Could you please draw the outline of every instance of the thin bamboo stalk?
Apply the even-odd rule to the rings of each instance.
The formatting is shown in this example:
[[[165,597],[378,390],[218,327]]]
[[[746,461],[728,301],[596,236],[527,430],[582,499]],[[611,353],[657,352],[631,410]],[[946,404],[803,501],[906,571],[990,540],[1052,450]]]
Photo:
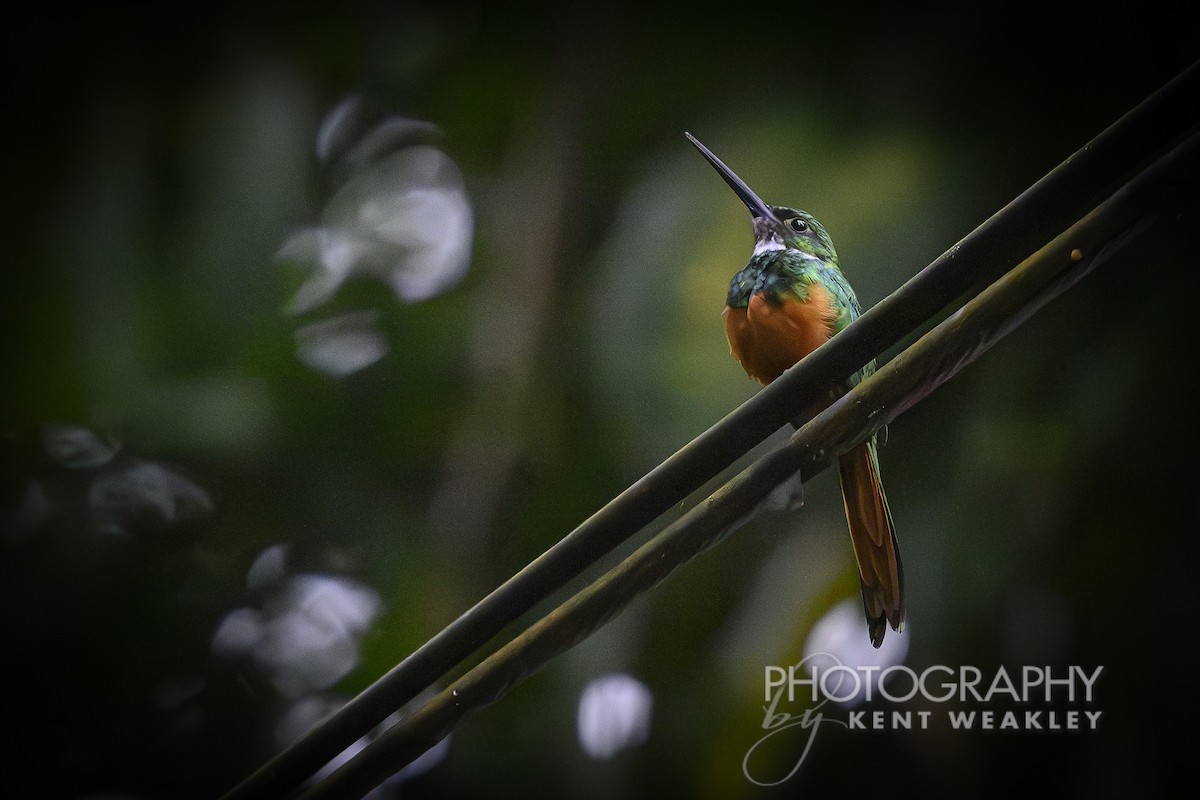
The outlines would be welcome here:
[[[552,547],[472,607],[350,701],[232,789],[224,800],[251,800],[283,796],[469,656],[508,625],[730,465],[795,416],[796,409],[810,407],[823,391],[920,330],[950,304],[980,289],[1093,207],[1096,201],[1200,121],[1200,65],[1196,63],[1137,106],[839,334],[613,499]]]

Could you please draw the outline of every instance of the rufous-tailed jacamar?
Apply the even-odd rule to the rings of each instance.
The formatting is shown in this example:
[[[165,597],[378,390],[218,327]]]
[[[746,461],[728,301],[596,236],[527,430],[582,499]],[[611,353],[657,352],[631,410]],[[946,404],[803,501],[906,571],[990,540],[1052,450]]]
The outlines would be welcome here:
[[[832,241],[823,226],[810,214],[794,208],[767,205],[733,171],[689,133],[688,137],[744,203],[751,213],[755,244],[748,265],[734,275],[729,287],[724,315],[726,334],[731,353],[750,377],[766,385],[855,320],[861,312],[856,296],[840,269]],[[878,648],[886,635],[885,622],[899,632],[904,621],[903,572],[890,510],[881,483],[874,436],[839,457],[840,480],[848,525],[859,570],[864,606],[872,644]],[[873,360],[832,391],[839,393],[856,385],[876,369]]]

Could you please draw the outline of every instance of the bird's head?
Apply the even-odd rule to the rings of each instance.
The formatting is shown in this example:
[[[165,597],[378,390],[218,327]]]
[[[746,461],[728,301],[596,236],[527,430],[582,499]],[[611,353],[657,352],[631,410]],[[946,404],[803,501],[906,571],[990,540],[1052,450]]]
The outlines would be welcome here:
[[[793,250],[810,257],[836,264],[837,258],[831,239],[822,225],[810,213],[790,207],[768,205],[743,181],[710,150],[688,132],[687,137],[716,170],[751,212],[755,244],[755,255],[774,250]]]

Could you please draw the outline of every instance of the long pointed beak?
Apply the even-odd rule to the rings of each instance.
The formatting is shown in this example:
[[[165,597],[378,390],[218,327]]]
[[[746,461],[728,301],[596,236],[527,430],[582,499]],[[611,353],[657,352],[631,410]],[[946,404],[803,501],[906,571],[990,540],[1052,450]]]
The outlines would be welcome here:
[[[754,217],[778,223],[778,219],[770,209],[768,205],[751,190],[746,183],[742,180],[710,150],[690,133],[685,132],[685,136],[700,152],[716,170],[748,208]]]

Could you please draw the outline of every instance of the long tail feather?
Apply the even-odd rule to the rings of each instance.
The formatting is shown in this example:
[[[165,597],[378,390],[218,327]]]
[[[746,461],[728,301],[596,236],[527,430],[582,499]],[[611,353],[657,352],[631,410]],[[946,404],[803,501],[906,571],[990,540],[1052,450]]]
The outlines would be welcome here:
[[[872,645],[878,649],[886,633],[885,620],[896,631],[902,630],[905,612],[903,586],[903,571],[891,514],[881,483],[875,444],[873,439],[839,457],[840,475],[847,520],[859,570],[864,606]]]

